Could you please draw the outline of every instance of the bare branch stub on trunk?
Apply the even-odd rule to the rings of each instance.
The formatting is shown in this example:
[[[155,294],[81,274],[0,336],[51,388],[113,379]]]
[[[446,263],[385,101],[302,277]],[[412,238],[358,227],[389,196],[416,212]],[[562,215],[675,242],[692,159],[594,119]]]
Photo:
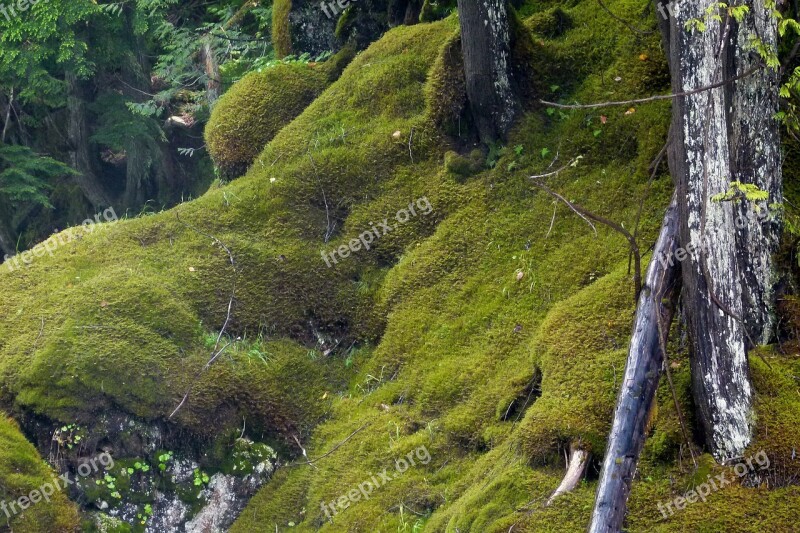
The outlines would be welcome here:
[[[467,94],[473,116],[481,141],[488,143],[504,138],[518,112],[519,104],[512,88],[510,68],[511,42],[510,10],[507,0],[458,0],[459,17],[461,29]]]

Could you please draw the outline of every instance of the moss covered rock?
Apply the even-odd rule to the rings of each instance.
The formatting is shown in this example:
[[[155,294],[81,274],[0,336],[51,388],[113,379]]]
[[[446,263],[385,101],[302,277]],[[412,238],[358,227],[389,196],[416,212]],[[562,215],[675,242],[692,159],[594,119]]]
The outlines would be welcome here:
[[[642,243],[654,242],[673,184],[663,172],[650,184],[649,164],[665,143],[671,111],[664,102],[627,110],[561,112],[531,107],[519,120],[505,149],[496,146],[494,166],[467,180],[455,179],[454,141],[441,117],[455,117],[461,93],[432,90],[456,79],[457,19],[449,20],[394,29],[358,56],[340,78],[273,136],[242,178],[168,212],[104,226],[13,273],[0,268],[0,381],[3,400],[39,418],[113,429],[98,413],[119,413],[147,421],[162,421],[178,435],[213,440],[221,434],[263,433],[292,466],[279,470],[239,517],[233,532],[280,531],[580,531],[586,527],[596,486],[591,479],[548,508],[541,506],[564,476],[563,449],[576,440],[601,457],[622,370],[634,307],[626,240],[603,226],[594,231],[572,212],[532,186],[528,177],[584,157],[547,183],[590,211],[632,226],[644,196],[639,235]],[[798,488],[752,488],[739,483],[675,517],[662,518],[656,504],[686,490],[699,478],[687,465],[670,389],[661,387],[650,439],[630,501],[631,531],[674,530],[788,530],[797,522]],[[562,9],[574,23],[557,36],[536,42],[538,82],[557,98],[586,102],[642,96],[667,90],[661,62],[641,60],[659,56],[660,39],[605,31],[614,20],[600,17],[594,0],[579,0]],[[790,461],[798,412],[795,354],[772,359],[775,372],[754,363],[758,420],[766,423],[756,444]],[[688,362],[677,342],[671,358],[679,403],[691,427]],[[628,19],[638,15],[641,5],[629,0],[608,0],[609,9]],[[356,252],[352,243],[382,220],[391,227]],[[423,197],[432,209],[400,222],[396,215]],[[556,2],[529,2],[522,12],[539,13]],[[324,256],[337,249],[351,250],[340,261],[327,265]],[[351,492],[367,481],[376,484],[367,499]],[[701,474],[721,472],[704,456]],[[400,460],[423,455],[429,457],[403,469]],[[385,469],[393,476],[388,483],[372,479]],[[225,351],[206,369],[210,356],[224,345]],[[167,419],[188,391],[182,410]]]

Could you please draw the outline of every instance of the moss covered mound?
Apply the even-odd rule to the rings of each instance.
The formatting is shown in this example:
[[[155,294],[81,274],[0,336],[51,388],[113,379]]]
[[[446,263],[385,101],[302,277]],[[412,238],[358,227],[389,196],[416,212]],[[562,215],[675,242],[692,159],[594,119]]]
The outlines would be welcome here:
[[[58,533],[70,533],[77,530],[79,524],[77,507],[69,501],[63,488],[64,484],[41,458],[35,448],[24,437],[16,423],[4,414],[0,414],[0,500],[2,504],[0,511],[0,522],[8,528],[3,530],[24,533],[39,533],[43,531]],[[58,489],[54,479],[58,479]]]
[[[494,147],[483,166],[475,153],[467,180],[452,170],[454,143],[442,131],[463,105],[462,91],[434,91],[460,76],[454,54],[458,24],[452,19],[392,30],[357,57],[340,78],[270,140],[244,177],[166,213],[104,226],[13,273],[0,268],[0,281],[8,296],[0,301],[0,392],[16,409],[59,421],[100,426],[99,413],[119,412],[148,421],[163,421],[189,390],[187,402],[169,424],[181,431],[212,436],[242,428],[283,439],[285,452],[301,459],[301,446],[315,463],[281,469],[236,521],[233,532],[272,531],[580,531],[586,527],[595,488],[596,458],[601,456],[624,363],[633,310],[633,291],[625,239],[604,227],[593,228],[533,186],[528,176],[579,161],[547,183],[585,208],[632,227],[644,197],[640,242],[653,243],[673,184],[663,169],[651,185],[649,165],[665,142],[670,116],[667,103],[590,113],[532,109],[521,118],[506,147]],[[735,530],[791,530],[800,501],[796,487],[751,489],[739,482],[714,494],[714,500],[665,519],[656,504],[682,493],[716,468],[703,456],[701,471],[693,472],[682,452],[682,438],[671,394],[666,385],[659,391],[658,408],[631,501],[630,530],[716,530],[718,521]],[[586,102],[640,97],[669,89],[659,37],[606,31],[616,21],[598,13],[594,0],[580,0],[561,7],[570,24],[534,38],[532,71],[548,74],[538,82],[556,98]],[[754,445],[768,450],[776,465],[791,462],[799,411],[793,354],[772,356],[772,368],[755,364],[758,418],[771,424]],[[586,483],[547,509],[542,504],[564,476],[563,450],[578,441],[596,457]],[[676,342],[673,376],[683,413],[691,426],[688,361]],[[608,0],[608,8],[630,20],[642,14],[639,2]],[[528,2],[523,12],[537,15],[556,2]],[[757,520],[731,527],[736,517],[757,509]],[[368,246],[358,242],[368,229],[376,236]],[[227,348],[205,372],[211,352]]]
[[[203,435],[241,426],[243,416],[252,430],[285,437],[308,432],[330,407],[332,393],[346,384],[343,356],[379,338],[385,321],[374,296],[387,268],[409,247],[422,240],[445,213],[452,186],[444,177],[430,179],[437,136],[427,117],[423,85],[442,41],[455,30],[452,21],[416,28],[401,28],[360,55],[345,75],[270,143],[248,176],[225,187],[215,187],[200,200],[149,217],[98,226],[25,267],[0,269],[8,297],[0,301],[0,366],[4,401],[52,420],[108,430],[98,413],[121,413],[152,421],[167,418],[189,390],[188,400],[172,421]],[[335,249],[424,195],[437,206],[434,215],[416,217],[376,242],[371,249],[329,269],[320,252]],[[415,132],[410,155],[407,138],[395,141],[393,132]],[[208,371],[201,371],[216,350],[226,348]],[[224,324],[226,328],[219,345],[215,341]]]
[[[209,152],[223,179],[232,179],[243,175],[267,143],[286,125],[299,115],[341,72],[353,55],[352,49],[346,48],[327,62],[323,63],[288,62],[269,67],[262,71],[248,74],[221,97],[213,110],[205,131],[205,137]]]

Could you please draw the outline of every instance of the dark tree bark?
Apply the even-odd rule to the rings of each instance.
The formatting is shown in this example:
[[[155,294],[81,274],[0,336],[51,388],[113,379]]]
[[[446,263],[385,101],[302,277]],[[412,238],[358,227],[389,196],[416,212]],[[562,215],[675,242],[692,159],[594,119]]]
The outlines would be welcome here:
[[[126,176],[125,189],[121,199],[122,207],[132,210],[138,210],[149,200],[157,200],[160,194],[166,201],[172,191],[167,188],[161,189],[159,185],[171,185],[176,189],[177,181],[174,176],[175,166],[172,161],[173,154],[161,140],[139,135],[130,137],[125,143],[126,159]],[[128,14],[127,37],[136,53],[121,69],[123,83],[122,92],[136,102],[151,90],[151,65],[146,52],[146,43],[134,30],[133,14]],[[207,95],[212,98],[219,89],[219,85],[214,83],[219,79],[218,66],[210,49],[208,38],[204,38],[204,42],[200,49],[205,68],[210,68],[213,72],[206,72],[209,77],[216,76],[207,87]],[[210,56],[205,56],[207,46]]]
[[[67,107],[69,119],[67,133],[70,149],[71,166],[80,173],[74,178],[82,192],[93,205],[97,209],[111,205],[110,195],[106,191],[99,179],[96,170],[97,165],[90,149],[90,145],[83,85],[72,71],[67,71],[65,76],[68,94],[67,99]]]
[[[778,238],[779,225],[775,222],[762,223],[754,216],[756,207],[751,201],[714,202],[711,196],[728,191],[735,180],[753,183],[770,192],[769,203],[780,201],[781,179],[777,123],[772,118],[777,110],[777,73],[761,70],[724,86],[677,99],[674,104],[670,166],[678,186],[681,242],[690,255],[683,265],[684,309],[691,344],[693,392],[705,442],[720,463],[740,457],[751,440],[752,390],[747,359],[748,339],[765,343],[771,334],[772,264],[771,256]],[[740,26],[723,14],[723,24],[710,22],[703,33],[684,29],[690,19],[702,19],[712,0],[679,3],[670,19],[669,42],[673,91],[678,93],[733,79],[752,70],[757,60],[747,43],[756,34],[767,44],[776,44],[776,22],[762,0],[749,1],[750,13]]]
[[[639,299],[623,382],[619,395],[612,428],[607,446],[590,529],[592,533],[619,532],[625,516],[626,504],[638,458],[644,444],[646,420],[652,409],[665,357],[664,349],[680,288],[680,264],[668,259],[673,258],[678,246],[678,219],[677,198],[674,194],[672,202],[667,210]]]
[[[461,30],[467,93],[473,117],[481,140],[486,143],[492,142],[505,137],[519,109],[519,104],[512,88],[510,68],[511,32],[507,0],[458,0],[458,7]]]
[[[12,237],[10,232],[7,227],[4,221],[0,220],[0,251],[4,255],[10,256],[14,255],[15,249],[15,242]],[[0,264],[4,261],[0,258]]]

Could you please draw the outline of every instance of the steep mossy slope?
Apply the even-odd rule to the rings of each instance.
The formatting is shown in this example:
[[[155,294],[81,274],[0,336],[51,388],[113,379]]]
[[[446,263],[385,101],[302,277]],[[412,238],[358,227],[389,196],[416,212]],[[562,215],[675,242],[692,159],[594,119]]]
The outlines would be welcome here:
[[[600,458],[624,364],[633,311],[633,291],[625,239],[603,226],[594,229],[533,185],[528,176],[563,170],[546,178],[548,185],[586,208],[633,227],[643,197],[640,242],[652,244],[673,186],[663,166],[649,185],[650,165],[665,143],[670,113],[666,103],[583,112],[558,111],[530,103],[504,150],[494,146],[486,157],[494,166],[471,177],[449,173],[443,154],[460,146],[439,130],[442,110],[455,111],[465,102],[460,92],[431,90],[459,77],[451,54],[458,21],[450,20],[394,29],[356,58],[337,81],[266,145],[246,176],[171,211],[100,227],[19,271],[0,270],[0,380],[3,401],[19,413],[90,427],[95,445],[113,430],[112,413],[163,422],[190,388],[192,392],[169,426],[210,438],[243,425],[251,435],[269,434],[301,460],[299,443],[315,462],[282,468],[242,514],[233,531],[412,531],[524,531],[581,531],[586,525],[592,504],[596,464],[582,487],[546,508],[542,505],[564,475],[563,450],[576,441]],[[632,98],[667,91],[668,78],[658,35],[634,35],[598,9],[594,0],[581,0],[555,11],[552,2],[528,2],[520,11],[533,35],[535,88],[545,99],[588,102]],[[690,469],[670,391],[662,386],[650,438],[631,500],[630,530],[699,531],[787,529],[800,519],[799,490],[729,487],[665,521],[656,507],[718,469],[704,456],[700,472]],[[795,356],[767,353],[771,368],[753,359],[760,433],[753,450],[768,449],[774,464],[790,472],[799,429]],[[328,267],[323,257],[386,219],[394,228],[373,243]],[[671,348],[675,387],[691,426],[688,365],[679,342]],[[640,1],[608,0],[607,6],[620,16],[652,28],[655,15],[644,19]],[[323,509],[372,479],[379,487],[329,518]],[[229,348],[196,380],[224,324]],[[416,465],[398,474],[395,461],[411,453]],[[390,219],[411,204],[418,211],[405,222]],[[735,522],[752,510],[753,522]]]

